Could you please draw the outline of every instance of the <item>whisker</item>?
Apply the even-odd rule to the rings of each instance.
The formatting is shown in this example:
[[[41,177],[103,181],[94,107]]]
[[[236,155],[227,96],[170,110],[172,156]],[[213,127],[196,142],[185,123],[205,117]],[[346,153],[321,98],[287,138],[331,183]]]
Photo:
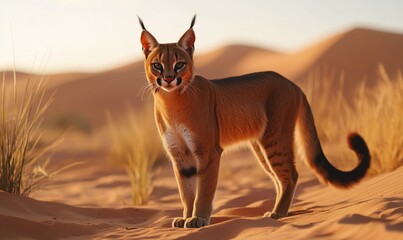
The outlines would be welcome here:
[[[142,84],[144,85],[140,87],[136,94],[136,97],[142,96],[140,97],[142,98],[144,90],[147,86],[147,84]]]
[[[136,97],[140,97],[139,96],[141,97],[141,101],[143,101],[145,92],[150,89],[151,89],[151,87],[149,83],[145,83],[139,90],[136,95]]]

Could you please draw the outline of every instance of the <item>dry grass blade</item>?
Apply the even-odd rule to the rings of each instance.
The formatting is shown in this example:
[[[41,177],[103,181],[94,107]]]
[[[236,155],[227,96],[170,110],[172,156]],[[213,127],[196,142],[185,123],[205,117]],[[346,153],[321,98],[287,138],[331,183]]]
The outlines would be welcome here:
[[[129,110],[123,118],[119,120],[114,120],[110,114],[108,114],[109,130],[112,143],[110,151],[112,159],[125,167],[130,179],[132,194],[133,205],[143,205],[147,204],[150,198],[153,187],[152,183],[153,171],[153,167],[157,159],[161,158],[164,154],[154,122],[152,113],[150,112],[144,113],[137,115],[132,111]]]
[[[367,141],[370,148],[373,159],[373,164],[372,173],[377,174],[393,170],[402,165],[403,163],[403,106],[403,78],[400,71],[394,79],[391,79],[383,66],[379,66],[378,70],[379,76],[379,82],[375,89],[371,93],[366,96],[360,96],[357,102],[357,111],[362,112],[366,116],[362,118],[353,126],[358,130],[367,133]]]
[[[42,135],[40,128],[42,121],[43,115],[49,106],[53,97],[45,97],[46,87],[46,81],[42,79],[38,81],[32,81],[32,79],[28,79],[24,91],[17,94],[17,81],[15,72],[12,86],[8,86],[3,72],[3,76],[1,89],[0,122],[0,189],[11,193],[28,195],[44,178],[36,178],[40,175],[35,175],[30,174],[39,163],[39,159],[46,153],[49,147],[39,147],[38,144],[40,142]]]

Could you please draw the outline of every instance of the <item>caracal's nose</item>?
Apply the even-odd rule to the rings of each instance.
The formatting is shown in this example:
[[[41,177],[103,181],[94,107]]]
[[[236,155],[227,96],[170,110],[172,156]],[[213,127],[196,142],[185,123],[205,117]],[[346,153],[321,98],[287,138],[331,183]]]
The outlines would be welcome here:
[[[175,78],[172,76],[165,76],[164,79],[169,85]]]

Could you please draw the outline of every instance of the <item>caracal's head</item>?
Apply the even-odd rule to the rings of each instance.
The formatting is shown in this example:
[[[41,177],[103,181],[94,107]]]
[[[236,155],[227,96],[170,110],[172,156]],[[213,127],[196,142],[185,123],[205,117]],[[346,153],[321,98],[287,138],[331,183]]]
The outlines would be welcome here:
[[[173,92],[177,90],[181,93],[185,92],[190,85],[193,79],[193,57],[195,37],[193,26],[195,22],[195,17],[194,15],[189,29],[182,36],[177,43],[160,44],[152,34],[146,30],[145,25],[139,17],[139,21],[142,28],[141,40],[142,48],[145,58],[145,72],[150,86],[156,93],[161,89],[167,92]]]

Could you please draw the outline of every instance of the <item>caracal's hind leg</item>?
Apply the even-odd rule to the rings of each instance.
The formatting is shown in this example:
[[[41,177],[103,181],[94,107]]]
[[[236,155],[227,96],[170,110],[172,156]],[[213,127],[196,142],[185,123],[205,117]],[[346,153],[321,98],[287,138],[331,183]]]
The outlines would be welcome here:
[[[258,142],[252,141],[251,144],[252,149],[260,164],[265,171],[271,178],[273,181],[275,187],[276,193],[276,198],[275,202],[277,202],[278,196],[279,198],[280,187],[276,177],[275,174],[270,166],[268,161],[265,159],[267,159],[265,156],[265,150],[262,148],[260,143]]]
[[[293,150],[294,146],[294,134],[300,99],[294,87],[287,86],[283,91],[274,92],[267,104],[266,112],[267,122],[266,128],[262,136],[259,140],[260,148],[265,161],[273,174],[274,178],[277,183],[277,198],[273,210],[264,215],[276,219],[287,216],[294,194],[298,178],[298,174],[295,167]]]
[[[295,167],[293,149],[293,140],[292,135],[284,134],[283,135],[265,140],[260,143],[264,153],[262,154],[268,164],[268,167],[274,175],[274,179],[277,183],[276,187],[277,189],[277,195],[274,207],[272,211],[265,214],[267,216],[276,219],[287,216],[290,206],[292,202],[298,178],[298,174]]]

